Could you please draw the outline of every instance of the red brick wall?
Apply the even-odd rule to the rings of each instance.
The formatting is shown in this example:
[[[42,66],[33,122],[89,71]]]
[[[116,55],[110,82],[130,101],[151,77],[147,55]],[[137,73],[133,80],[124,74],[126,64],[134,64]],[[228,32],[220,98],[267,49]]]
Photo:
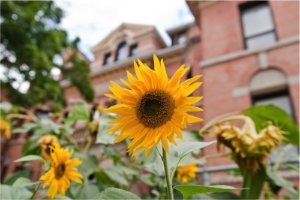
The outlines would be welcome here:
[[[222,114],[235,111],[240,111],[249,107],[252,105],[251,98],[251,94],[247,94],[235,97],[233,95],[233,89],[241,87],[248,87],[250,81],[254,74],[261,70],[256,53],[248,56],[242,57],[202,68],[203,78],[203,83],[202,87],[204,96],[203,103],[203,116],[206,123],[213,118]],[[242,31],[238,5],[242,2],[232,1],[222,1],[203,8],[200,13],[201,35],[201,59],[202,61],[214,58],[231,53],[244,50]],[[270,7],[271,7],[276,28],[278,39],[294,36],[299,34],[299,2],[270,1]],[[288,79],[299,76],[299,44],[293,44],[277,48],[267,51],[268,62],[268,66],[277,68],[284,72]],[[299,83],[293,83],[288,86],[297,122],[299,121]],[[229,159],[223,158],[214,159],[208,160],[207,166],[214,166],[232,163]],[[205,155],[210,155],[218,153],[214,144],[203,149]],[[214,140],[210,136],[205,136],[205,140]]]
[[[275,23],[276,30],[277,36],[279,40],[285,38],[292,36],[299,35],[299,1],[269,1],[269,4],[271,8],[273,16],[273,19]]]
[[[203,60],[220,56],[221,55],[237,51],[244,49],[243,39],[240,18],[239,8],[238,6],[239,2],[235,1],[222,1],[206,7],[201,10],[200,15],[201,32],[202,56]]]
[[[240,16],[239,5],[244,2],[238,1],[222,1],[203,8],[200,13],[201,28],[202,34],[202,55],[204,60],[220,56],[226,54],[244,49],[242,27]],[[273,19],[278,39],[279,40],[293,36],[299,35],[299,1],[268,1],[273,15]]]

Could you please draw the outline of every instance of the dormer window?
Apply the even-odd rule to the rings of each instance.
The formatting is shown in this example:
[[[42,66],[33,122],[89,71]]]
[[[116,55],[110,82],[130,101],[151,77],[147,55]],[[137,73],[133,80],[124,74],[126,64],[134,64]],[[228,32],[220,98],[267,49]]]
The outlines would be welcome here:
[[[103,65],[106,65],[110,63],[111,61],[111,53],[109,53],[105,55]]]
[[[116,57],[116,61],[122,60],[126,58],[127,54],[127,46],[125,42],[124,42],[120,44],[117,51]]]
[[[137,44],[133,44],[135,45],[131,45],[130,50],[130,56],[133,56],[137,55]]]
[[[180,44],[184,44],[186,41],[187,35],[186,33],[188,32],[184,31],[180,31],[182,32],[175,33],[172,37],[172,46],[175,45]]]

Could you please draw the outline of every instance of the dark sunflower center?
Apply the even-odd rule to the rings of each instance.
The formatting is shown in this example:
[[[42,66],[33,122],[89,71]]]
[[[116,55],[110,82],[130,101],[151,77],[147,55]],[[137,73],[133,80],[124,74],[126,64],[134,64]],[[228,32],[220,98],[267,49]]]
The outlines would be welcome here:
[[[173,99],[170,95],[163,91],[157,90],[153,91],[151,91],[146,93],[141,99],[138,103],[136,113],[137,111],[137,116],[140,122],[141,123],[147,127],[153,128],[160,127],[160,126],[165,124],[169,121],[170,121],[174,112],[175,105],[175,101]]]
[[[65,170],[65,165],[63,164],[59,164],[55,170],[55,177],[56,179],[60,179],[64,174]]]
[[[144,110],[145,114],[149,116],[156,116],[159,112],[161,108],[161,105],[159,100],[153,99],[148,99],[145,101]]]
[[[45,151],[49,156],[51,154],[51,150],[50,146],[52,146],[50,142],[49,144],[48,142],[47,147]]]

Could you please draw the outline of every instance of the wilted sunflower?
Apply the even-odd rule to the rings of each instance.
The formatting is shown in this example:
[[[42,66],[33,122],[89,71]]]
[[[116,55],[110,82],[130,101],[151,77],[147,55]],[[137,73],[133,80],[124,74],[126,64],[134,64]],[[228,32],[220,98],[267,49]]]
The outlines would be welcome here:
[[[250,170],[254,175],[260,167],[260,164],[263,164],[268,159],[268,155],[271,154],[274,149],[283,142],[284,138],[283,134],[287,133],[280,130],[278,127],[271,125],[257,133],[255,127],[253,120],[249,116],[239,115],[227,116],[227,113],[224,117],[218,117],[212,120],[204,127],[199,131],[204,132],[212,127],[215,127],[209,133],[218,140],[217,146],[218,150],[222,144],[230,148],[232,151],[235,158],[235,162],[238,164],[241,169],[245,169],[248,164],[250,166]],[[243,121],[244,123],[241,129],[228,122],[231,121]],[[223,126],[224,121],[226,123]]]
[[[38,141],[41,147],[42,154],[47,161],[51,160],[51,153],[52,149],[51,146],[54,147],[58,146],[59,147],[60,145],[56,137],[55,136],[47,135],[46,136],[42,136],[39,140],[40,141]]]
[[[176,179],[183,183],[186,183],[190,181],[196,177],[196,173],[198,168],[197,168],[196,164],[188,164],[190,165],[183,166],[178,168],[177,170],[177,174]]]
[[[134,60],[135,71],[137,78],[127,71],[129,82],[120,79],[129,89],[123,88],[111,81],[112,87],[109,88],[113,94],[106,94],[106,96],[114,98],[122,103],[104,110],[105,112],[119,114],[120,117],[108,123],[117,125],[107,131],[113,134],[117,131],[121,131],[119,136],[114,140],[120,142],[126,138],[133,139],[128,147],[128,152],[133,156],[138,152],[145,147],[146,158],[151,149],[161,141],[164,149],[168,154],[168,140],[176,146],[175,134],[183,141],[181,129],[186,127],[186,123],[193,123],[203,121],[202,119],[188,114],[186,112],[202,111],[202,109],[191,105],[201,100],[203,97],[188,97],[203,83],[192,83],[203,75],[199,75],[187,80],[180,84],[180,80],[185,73],[190,69],[182,65],[175,73],[169,81],[163,61],[159,62],[158,58],[154,54],[154,71],[138,59],[139,67]]]
[[[44,189],[46,185],[50,184],[49,191],[48,189],[47,195],[50,199],[56,197],[57,193],[59,192],[61,196],[65,196],[65,192],[70,186],[70,180],[80,183],[82,183],[82,181],[77,177],[83,178],[81,174],[74,167],[81,164],[82,162],[77,158],[70,160],[70,158],[73,152],[72,150],[69,154],[68,149],[64,149],[59,147],[55,147],[51,153],[52,162],[50,170],[39,179],[45,181],[43,187]]]
[[[7,139],[9,139],[11,136],[11,130],[10,126],[4,119],[0,119],[0,126],[1,132],[1,136]]]

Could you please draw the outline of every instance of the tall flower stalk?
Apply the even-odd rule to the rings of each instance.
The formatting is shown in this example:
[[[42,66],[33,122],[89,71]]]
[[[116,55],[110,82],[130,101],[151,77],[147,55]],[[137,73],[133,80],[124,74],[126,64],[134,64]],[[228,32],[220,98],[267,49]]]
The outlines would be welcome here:
[[[106,131],[113,134],[118,131],[121,133],[116,137],[115,141],[120,142],[127,138],[132,140],[128,147],[128,151],[132,156],[136,155],[139,151],[145,148],[145,158],[150,153],[151,149],[161,142],[163,148],[161,157],[164,164],[166,179],[168,190],[169,199],[173,199],[172,182],[168,169],[168,163],[167,154],[169,154],[169,149],[168,142],[177,146],[175,139],[175,135],[184,142],[181,129],[185,128],[187,123],[196,123],[204,120],[186,113],[193,112],[202,111],[202,109],[191,105],[203,99],[200,97],[189,97],[203,82],[193,83],[203,75],[199,75],[185,81],[180,84],[180,80],[189,69],[182,65],[175,73],[171,79],[168,78],[165,66],[163,60],[159,61],[155,54],[154,57],[154,71],[138,59],[139,67],[134,60],[134,66],[136,77],[127,71],[129,83],[121,79],[121,82],[130,89],[124,88],[111,81],[112,87],[109,87],[112,93],[105,95],[122,102],[103,111],[116,114],[120,117],[107,123],[117,125]]]

